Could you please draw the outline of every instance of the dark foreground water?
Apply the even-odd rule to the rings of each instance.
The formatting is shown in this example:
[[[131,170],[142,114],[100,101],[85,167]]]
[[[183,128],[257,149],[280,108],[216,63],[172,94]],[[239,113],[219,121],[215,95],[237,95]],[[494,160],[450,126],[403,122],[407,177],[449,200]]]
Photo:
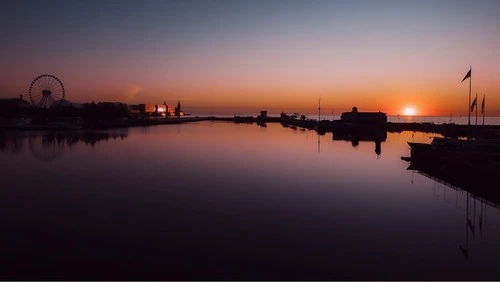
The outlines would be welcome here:
[[[0,280],[360,280],[500,280],[500,212],[491,201],[474,197],[465,191],[454,189],[407,168],[409,164],[399,158],[410,155],[407,140],[429,142],[429,135],[411,132],[398,134],[388,133],[378,150],[374,141],[361,142],[355,147],[350,141],[334,141],[331,133],[319,137],[314,131],[302,131],[271,124],[264,128],[253,125],[216,122],[194,123],[96,132],[52,135],[46,132],[0,132],[0,163],[1,171],[0,206]]]

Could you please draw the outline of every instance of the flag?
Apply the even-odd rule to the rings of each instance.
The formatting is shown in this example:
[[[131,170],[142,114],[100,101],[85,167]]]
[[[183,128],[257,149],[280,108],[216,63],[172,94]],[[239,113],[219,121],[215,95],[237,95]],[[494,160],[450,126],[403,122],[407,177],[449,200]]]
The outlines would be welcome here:
[[[472,77],[471,76],[471,69],[470,69],[461,82],[462,82],[468,78]]]
[[[485,95],[483,95],[482,106],[481,113],[484,114],[485,100]]]
[[[471,106],[471,110],[469,111],[473,112],[475,105],[476,107],[477,98],[477,96],[472,103]]]

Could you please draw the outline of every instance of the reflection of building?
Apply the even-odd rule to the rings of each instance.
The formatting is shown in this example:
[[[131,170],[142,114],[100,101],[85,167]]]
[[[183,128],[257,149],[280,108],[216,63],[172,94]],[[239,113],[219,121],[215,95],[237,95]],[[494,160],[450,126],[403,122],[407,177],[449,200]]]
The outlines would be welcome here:
[[[351,125],[362,126],[385,126],[387,123],[387,115],[382,112],[358,112],[357,107],[353,107],[352,112],[345,112],[341,114],[341,121]]]
[[[386,141],[387,135],[387,131],[383,129],[371,128],[365,127],[367,128],[345,128],[332,131],[333,135],[332,137],[334,141],[335,140],[351,141],[353,147],[357,147],[360,141],[371,141],[375,142],[375,152],[379,157],[381,154],[381,143]]]
[[[103,141],[108,141],[110,138],[115,139],[119,138],[123,139],[128,137],[128,129],[121,130],[105,131],[76,131],[70,130],[68,131],[58,130],[42,132],[34,131],[0,131],[0,154],[10,152],[16,154],[20,153],[25,145],[25,140],[27,140],[30,151],[35,158],[42,160],[53,160],[59,157],[63,152],[66,146],[71,147],[77,143],[80,142],[93,146],[98,142]]]

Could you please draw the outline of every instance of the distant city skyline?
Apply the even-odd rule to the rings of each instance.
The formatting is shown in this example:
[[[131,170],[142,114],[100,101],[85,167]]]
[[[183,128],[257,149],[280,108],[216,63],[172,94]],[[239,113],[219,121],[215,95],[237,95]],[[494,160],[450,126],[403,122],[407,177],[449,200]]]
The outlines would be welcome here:
[[[0,98],[27,97],[30,82],[40,74],[55,74],[65,85],[66,99],[79,103],[94,101],[117,101],[132,104],[144,103],[175,104],[180,100],[184,109],[208,109],[229,114],[231,109],[317,110],[319,97],[325,113],[350,111],[354,105],[363,111],[382,111],[390,115],[404,114],[406,108],[414,108],[417,115],[463,116],[468,114],[469,80],[461,81],[472,66],[472,100],[478,94],[478,106],[486,94],[486,114],[500,116],[500,64],[499,1],[336,1],[284,1],[233,1],[225,0],[203,1],[132,0],[114,1],[12,1],[3,1],[1,14],[4,24],[0,28],[2,39],[0,58],[2,62]]]

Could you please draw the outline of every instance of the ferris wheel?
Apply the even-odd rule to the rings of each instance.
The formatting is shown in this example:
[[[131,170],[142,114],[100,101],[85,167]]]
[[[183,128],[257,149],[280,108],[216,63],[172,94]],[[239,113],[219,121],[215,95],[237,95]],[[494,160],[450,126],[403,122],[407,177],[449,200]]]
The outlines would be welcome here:
[[[32,105],[41,108],[49,108],[54,102],[59,100],[64,99],[65,94],[65,90],[63,85],[60,79],[53,75],[48,74],[44,74],[35,78],[31,83],[29,89],[29,95]]]

